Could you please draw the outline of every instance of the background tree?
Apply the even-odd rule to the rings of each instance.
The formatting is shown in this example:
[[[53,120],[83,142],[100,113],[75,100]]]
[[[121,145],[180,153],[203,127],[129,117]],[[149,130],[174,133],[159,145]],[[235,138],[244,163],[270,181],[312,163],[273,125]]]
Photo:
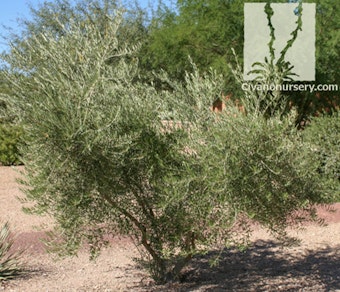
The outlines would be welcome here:
[[[179,79],[183,78],[184,71],[190,67],[188,60],[189,55],[201,70],[208,70],[211,66],[224,76],[225,81],[224,88],[224,93],[232,93],[236,96],[242,94],[227,65],[235,63],[230,49],[234,48],[242,67],[243,45],[243,0],[227,1],[214,0],[210,1],[177,1],[176,10],[164,9],[154,18],[150,30],[148,41],[145,45],[142,58],[144,64],[148,67],[156,70],[160,68],[167,70],[172,76]],[[338,26],[340,14],[340,2],[329,0],[323,1],[319,0],[313,1],[303,1],[316,3],[316,84],[340,84],[339,72],[338,68],[340,64],[339,31]],[[318,111],[336,109],[339,105],[339,93],[334,92],[321,92],[317,95],[306,92],[289,92],[290,99],[299,109],[298,121],[302,120]],[[270,3],[287,3],[287,0],[275,0]]]
[[[340,16],[340,2],[327,0],[323,1],[320,0],[316,1],[304,1],[307,2],[316,3],[316,84],[340,84],[340,75],[339,70],[335,69],[340,66],[340,32],[339,28]],[[317,93],[301,92],[294,92],[290,93],[292,101],[298,106],[300,116],[299,120],[305,119],[312,115],[324,112],[329,113],[335,110],[339,110],[340,100],[339,91],[322,91]]]
[[[149,37],[142,53],[142,62],[147,68],[156,70],[163,69],[167,71],[173,77],[179,80],[183,79],[186,70],[190,70],[190,63],[188,57],[189,55],[200,69],[207,70],[211,67],[224,74],[229,86],[232,87],[233,82],[230,81],[231,75],[227,63],[233,61],[230,49],[233,46],[238,52],[242,52],[243,40],[243,6],[241,10],[242,1],[225,1],[214,0],[210,1],[178,1],[175,12],[169,8],[162,9],[153,17],[152,22],[149,28]]]

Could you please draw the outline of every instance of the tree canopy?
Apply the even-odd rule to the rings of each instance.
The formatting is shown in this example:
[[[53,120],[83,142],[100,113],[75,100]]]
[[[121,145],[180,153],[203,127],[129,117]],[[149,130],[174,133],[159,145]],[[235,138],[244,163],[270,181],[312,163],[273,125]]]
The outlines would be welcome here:
[[[83,243],[88,243],[93,256],[106,244],[108,236],[122,235],[131,236],[145,257],[143,263],[157,282],[162,283],[179,279],[180,272],[193,256],[211,249],[221,249],[233,245],[245,247],[251,227],[251,220],[256,220],[283,240],[288,237],[284,229],[303,219],[315,219],[315,204],[330,202],[334,197],[334,184],[329,183],[337,172],[336,161],[326,159],[327,167],[322,168],[327,174],[326,184],[320,173],[320,157],[314,154],[323,146],[310,139],[307,143],[294,125],[295,111],[285,115],[278,114],[280,100],[276,100],[270,115],[265,115],[259,98],[253,94],[245,97],[252,98],[243,112],[234,104],[228,104],[228,110],[217,114],[210,109],[212,102],[225,88],[225,75],[220,62],[227,54],[224,46],[241,46],[240,18],[242,1],[178,1],[178,11],[160,12],[147,27],[142,12],[132,14],[108,0],[82,1],[74,7],[64,0],[53,3],[46,2],[32,13],[37,17],[27,24],[22,35],[14,37],[10,52],[0,56],[7,64],[2,73],[7,90],[1,93],[10,113],[14,113],[25,131],[25,144],[21,148],[26,176],[24,182],[27,199],[35,203],[26,210],[34,213],[51,215],[57,222],[51,248],[63,255],[76,253]],[[195,52],[191,56],[190,69],[184,61],[184,54]],[[222,38],[217,31],[221,22],[226,32]],[[161,62],[170,74],[164,71],[154,72]],[[328,141],[337,152],[336,137]],[[173,39],[171,32],[176,32],[182,45]],[[164,56],[171,58],[181,69],[173,65]],[[215,11],[217,20],[211,22]],[[162,35],[169,37],[162,43]],[[223,23],[226,18],[230,26]]]

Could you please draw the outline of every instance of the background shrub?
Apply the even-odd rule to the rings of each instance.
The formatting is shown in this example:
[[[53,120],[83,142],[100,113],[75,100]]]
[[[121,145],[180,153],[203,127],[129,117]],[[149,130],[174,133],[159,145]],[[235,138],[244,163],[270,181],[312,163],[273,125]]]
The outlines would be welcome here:
[[[17,165],[21,163],[20,156],[20,144],[22,140],[23,130],[21,126],[15,125],[8,123],[0,123],[0,165]]]
[[[310,143],[310,147],[314,150],[313,157],[317,164],[318,170],[318,175],[332,187],[333,191],[333,200],[339,202],[340,200],[340,127],[340,114],[338,110],[331,115],[325,115],[313,118],[306,128],[303,132],[304,139],[308,143]]]

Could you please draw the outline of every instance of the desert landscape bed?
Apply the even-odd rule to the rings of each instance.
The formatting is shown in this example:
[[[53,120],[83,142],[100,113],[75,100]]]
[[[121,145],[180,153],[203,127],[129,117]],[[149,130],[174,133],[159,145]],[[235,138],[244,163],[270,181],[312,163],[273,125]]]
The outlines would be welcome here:
[[[144,271],[138,268],[133,258],[138,256],[137,250],[130,239],[122,237],[114,238],[111,242],[110,246],[104,249],[96,261],[90,261],[89,256],[85,249],[80,252],[77,257],[59,259],[55,256],[47,253],[40,239],[44,236],[44,232],[36,226],[52,226],[53,219],[28,215],[21,211],[22,204],[17,198],[24,197],[16,180],[20,175],[21,167],[0,167],[0,190],[1,222],[9,221],[12,230],[16,237],[14,249],[25,248],[22,258],[24,263],[25,274],[15,279],[0,283],[0,291],[21,291],[25,292],[38,291],[340,291],[340,203],[332,205],[334,212],[328,213],[325,207],[319,207],[319,215],[325,219],[326,226],[320,226],[316,224],[306,224],[302,230],[289,230],[290,235],[295,236],[300,240],[300,244],[289,247],[282,247],[264,230],[256,226],[252,238],[252,246],[244,252],[233,250],[224,250],[219,263],[216,267],[209,267],[209,259],[214,256],[214,251],[206,255],[194,258],[191,264],[185,271],[181,283],[173,283],[157,287]]]

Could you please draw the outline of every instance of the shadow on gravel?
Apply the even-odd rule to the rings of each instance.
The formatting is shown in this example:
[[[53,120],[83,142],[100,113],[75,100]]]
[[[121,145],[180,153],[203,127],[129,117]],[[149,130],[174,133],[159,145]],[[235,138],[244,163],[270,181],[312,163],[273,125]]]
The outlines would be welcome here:
[[[18,281],[29,281],[34,278],[37,277],[43,277],[48,276],[48,274],[54,272],[51,269],[44,267],[33,266],[27,267],[27,263],[23,262],[22,270],[21,268],[16,276],[12,278],[6,280],[0,281],[0,291],[20,291],[15,289],[16,284],[14,284]]]
[[[259,241],[255,242],[254,246],[243,252],[236,250],[225,250],[221,255],[218,266],[212,267],[209,265],[209,261],[218,255],[212,252],[204,256],[194,258],[190,267],[187,272],[183,274],[182,282],[161,286],[150,288],[146,291],[203,291],[207,292],[224,291],[314,291],[335,291],[340,288],[340,244],[335,248],[326,247],[322,249],[315,250],[291,251],[295,248],[283,248],[273,241]]]
[[[33,231],[29,232],[23,232],[19,233],[15,236],[15,240],[12,249],[15,250],[23,250],[27,253],[33,254],[42,253],[46,253],[46,248],[43,242],[42,243],[42,239],[47,239],[47,236],[45,232],[41,231]]]

